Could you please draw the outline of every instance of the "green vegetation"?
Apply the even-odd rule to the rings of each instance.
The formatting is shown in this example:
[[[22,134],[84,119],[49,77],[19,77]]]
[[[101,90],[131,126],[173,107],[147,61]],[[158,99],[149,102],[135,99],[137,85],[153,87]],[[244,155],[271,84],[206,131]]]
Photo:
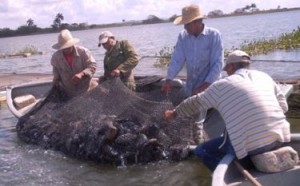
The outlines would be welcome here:
[[[39,52],[37,48],[35,46],[29,45],[27,46],[26,46],[22,49],[14,53],[10,54],[1,54],[0,52],[0,58],[15,57],[28,57],[32,55],[42,54],[42,52]]]
[[[27,46],[26,46],[22,49],[16,52],[16,55],[23,55],[29,53],[32,55],[34,55],[39,54],[38,50],[35,46],[29,45]]]
[[[239,48],[239,49],[244,51],[248,53],[253,56],[256,55],[262,54],[266,54],[271,51],[280,50],[288,50],[293,49],[300,48],[300,27],[296,28],[298,29],[292,31],[291,33],[287,33],[281,34],[279,38],[277,39],[264,40],[252,41],[244,41]],[[156,67],[164,67],[168,66],[172,54],[174,50],[174,48],[167,47],[163,47],[156,55],[158,59],[156,61],[154,65]],[[235,49],[236,48],[232,48],[230,51],[226,50],[225,51],[225,57],[227,56],[229,52]]]
[[[280,50],[286,50],[291,49],[300,48],[300,27],[299,27],[295,30],[294,30],[290,33],[285,33],[281,35],[278,39],[274,39],[257,41],[244,41],[240,47],[241,50],[243,50],[252,55],[265,54],[271,51]]]
[[[157,58],[156,62],[154,64],[155,67],[163,67],[168,66],[169,62],[171,58],[171,56],[174,50],[174,46],[173,48],[168,47],[164,47],[156,54]]]

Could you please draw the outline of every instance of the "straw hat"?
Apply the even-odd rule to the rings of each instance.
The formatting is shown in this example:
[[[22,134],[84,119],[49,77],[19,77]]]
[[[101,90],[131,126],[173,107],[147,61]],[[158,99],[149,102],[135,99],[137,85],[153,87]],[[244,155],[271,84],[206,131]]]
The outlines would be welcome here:
[[[73,46],[79,42],[79,39],[75,38],[73,38],[69,30],[65,29],[61,31],[58,37],[58,43],[55,44],[51,47],[58,50],[59,50],[67,48]]]
[[[174,21],[173,23],[176,24],[187,24],[197,19],[205,18],[204,17],[204,16],[201,12],[199,6],[195,4],[194,4],[187,6],[182,9],[182,16],[177,17]]]

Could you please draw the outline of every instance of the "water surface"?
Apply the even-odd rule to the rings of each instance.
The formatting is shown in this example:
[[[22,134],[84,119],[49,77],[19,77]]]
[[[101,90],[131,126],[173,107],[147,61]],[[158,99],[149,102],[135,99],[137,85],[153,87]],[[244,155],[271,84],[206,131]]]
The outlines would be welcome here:
[[[140,186],[157,185],[169,186],[174,185],[210,185],[211,179],[211,174],[198,160],[193,158],[183,162],[168,162],[164,161],[146,165],[136,165],[128,167],[118,167],[77,160],[55,151],[42,149],[36,146],[25,144],[18,139],[15,128],[17,120],[10,112],[6,105],[2,103],[0,109],[0,185],[29,185],[33,186],[42,185],[125,185],[136,185]],[[210,19],[204,20],[207,25],[219,29],[224,40],[224,47],[229,50],[232,46],[237,47],[245,40],[277,38],[283,33],[290,32],[300,26],[300,11],[293,11],[268,14]],[[14,58],[0,59],[0,73],[51,73],[52,69],[50,63],[51,56],[54,51],[51,46],[56,43],[58,33],[50,34],[4,38],[0,38],[0,53],[11,53],[20,50],[29,45],[33,45],[46,54],[23,58]],[[108,29],[114,33],[118,39],[128,39],[136,49],[140,56],[148,55],[152,56],[165,46],[174,47],[178,33],[183,27],[174,25],[170,23],[160,24],[122,27]],[[263,70],[274,77],[287,78],[300,78],[300,63],[294,62],[258,62],[253,64],[253,68]],[[80,44],[90,49],[97,61],[98,66],[97,75],[101,75],[103,71],[102,64],[104,49],[97,47],[97,40],[99,33],[107,29],[96,29],[71,32],[81,40]],[[300,62],[300,49],[290,51],[279,51],[254,57],[254,59],[291,60]],[[154,59],[148,59],[140,62],[136,70],[136,74],[165,75],[166,69],[153,68]],[[299,124],[299,119],[289,120],[294,123],[293,130],[300,131]]]

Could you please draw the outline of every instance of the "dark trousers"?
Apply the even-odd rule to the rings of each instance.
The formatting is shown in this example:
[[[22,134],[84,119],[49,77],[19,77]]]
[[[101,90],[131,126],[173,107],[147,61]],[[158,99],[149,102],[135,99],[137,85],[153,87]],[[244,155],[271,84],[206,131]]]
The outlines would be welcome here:
[[[212,171],[214,171],[217,166],[223,157],[227,154],[231,154],[235,156],[236,156],[233,148],[229,139],[227,138],[224,144],[224,136],[221,136],[198,145],[194,152],[197,157],[201,160],[204,165]]]

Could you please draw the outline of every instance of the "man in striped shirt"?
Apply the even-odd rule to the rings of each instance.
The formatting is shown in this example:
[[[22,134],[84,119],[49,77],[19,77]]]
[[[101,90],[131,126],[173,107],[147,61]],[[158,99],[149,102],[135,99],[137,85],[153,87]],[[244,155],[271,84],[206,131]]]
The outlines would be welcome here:
[[[208,108],[214,108],[218,110],[225,122],[226,133],[222,136],[201,144],[196,148],[195,153],[208,168],[213,171],[225,154],[230,153],[234,155],[239,159],[273,150],[279,147],[284,143],[290,141],[290,125],[286,119],[284,113],[288,110],[288,106],[285,97],[279,88],[269,75],[259,71],[249,69],[251,61],[248,54],[239,50],[237,50],[229,54],[226,61],[226,65],[224,69],[229,76],[214,83],[207,89],[203,92],[193,96],[187,99],[179,105],[173,110],[168,110],[163,114],[167,120],[171,120],[178,116],[184,117],[193,115],[197,113],[205,112]]]

